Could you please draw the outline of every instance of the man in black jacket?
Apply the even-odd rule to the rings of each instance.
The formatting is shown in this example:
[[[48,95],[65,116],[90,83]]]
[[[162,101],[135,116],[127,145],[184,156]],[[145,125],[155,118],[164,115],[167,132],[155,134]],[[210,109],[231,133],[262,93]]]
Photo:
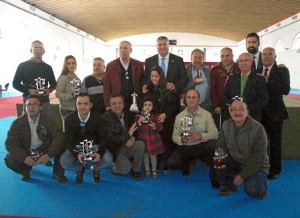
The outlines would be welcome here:
[[[269,99],[267,104],[264,108],[262,114],[262,123],[266,130],[269,137],[270,153],[270,170],[269,179],[275,179],[279,176],[282,167],[281,150],[283,123],[284,120],[288,119],[288,114],[283,99],[283,95],[288,95],[290,90],[290,77],[288,69],[284,67],[278,67],[275,60],[276,56],[275,51],[273,48],[268,47],[263,50],[262,54],[263,68],[259,69],[257,72],[265,77],[267,83],[267,88],[269,95]]]
[[[231,100],[236,96],[240,96],[244,98],[244,100],[248,106],[249,114],[250,116],[258,121],[261,121],[261,116],[262,110],[268,102],[268,94],[264,77],[255,73],[251,72],[251,67],[253,60],[252,55],[248,53],[242,53],[238,59],[238,63],[241,73],[236,74],[234,75],[230,75],[225,85],[224,90],[224,105]],[[228,112],[227,114],[227,118],[230,118]]]
[[[102,136],[104,140],[106,148],[112,152],[113,156],[113,161],[112,165],[111,170],[113,174],[126,174],[131,171],[133,177],[137,180],[141,179],[140,169],[143,162],[143,158],[145,153],[145,143],[135,138],[134,133],[137,128],[136,124],[133,121],[133,117],[131,112],[124,111],[124,99],[120,94],[116,94],[111,96],[109,103],[110,110],[103,114],[101,123],[105,123],[105,128],[102,128]]]
[[[76,177],[75,181],[78,185],[83,182],[83,175],[85,171],[87,164],[92,163],[92,177],[94,182],[96,183],[100,182],[100,177],[99,170],[110,165],[112,161],[112,158],[110,152],[106,150],[103,144],[100,133],[103,123],[101,123],[100,114],[95,111],[90,110],[93,105],[88,94],[82,93],[77,97],[76,104],[77,111],[74,112],[68,116],[66,120],[65,131],[64,144],[67,149],[61,157],[61,164],[64,169],[74,169],[76,172]],[[98,147],[97,151],[89,155],[87,152],[96,147]],[[95,147],[89,146],[91,147],[80,148],[77,146],[82,146],[85,144],[93,145]],[[91,158],[90,162],[88,158]]]

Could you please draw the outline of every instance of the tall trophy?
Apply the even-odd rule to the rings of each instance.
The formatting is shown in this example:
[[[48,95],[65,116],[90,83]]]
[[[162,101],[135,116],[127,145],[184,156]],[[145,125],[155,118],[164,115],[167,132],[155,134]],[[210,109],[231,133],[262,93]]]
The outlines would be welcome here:
[[[86,139],[83,141],[79,143],[81,144],[77,145],[76,144],[76,148],[77,149],[73,150],[84,155],[83,161],[85,162],[90,161],[94,160],[93,159],[92,155],[98,151],[98,149],[99,145],[95,144],[93,144],[93,140],[88,140]]]
[[[181,120],[181,128],[182,136],[188,136],[191,132],[193,124],[193,121],[191,116],[189,115],[184,116]]]
[[[45,78],[37,77],[38,78],[34,79],[36,83],[35,82],[35,87],[37,90],[39,95],[43,95],[45,91],[45,89],[48,87],[45,87],[45,80],[46,80]]]
[[[144,109],[142,109],[141,114],[144,118],[144,121],[142,121],[143,124],[147,124],[150,123],[151,115],[152,114],[148,111]]]
[[[136,98],[137,94],[135,92],[131,95],[133,100],[131,101],[133,102],[131,106],[130,107],[130,111],[136,113],[140,112],[139,111],[137,104]]]
[[[43,155],[43,152],[39,151],[41,150],[37,148],[33,149],[30,149],[30,155],[33,160],[37,161],[39,158],[40,157]]]
[[[201,74],[201,68],[198,64],[197,69],[197,74],[195,78],[194,79],[195,84],[200,84],[204,81]]]
[[[226,159],[228,155],[222,148],[218,147],[219,148],[216,148],[213,159],[214,161],[214,168],[218,169],[222,169],[226,167]]]
[[[72,79],[74,80],[70,81],[72,89],[73,95],[74,96],[78,96],[80,93],[81,85],[80,80]]]

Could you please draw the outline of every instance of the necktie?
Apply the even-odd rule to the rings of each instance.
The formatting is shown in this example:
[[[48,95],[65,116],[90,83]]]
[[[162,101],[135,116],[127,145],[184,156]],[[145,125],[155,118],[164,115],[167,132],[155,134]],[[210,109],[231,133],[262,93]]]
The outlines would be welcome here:
[[[161,67],[166,77],[166,68],[165,70],[166,66],[165,68],[165,62],[164,62],[166,58],[164,57],[162,58],[161,59]]]
[[[265,68],[264,73],[264,75],[267,79],[268,77],[268,68]]]

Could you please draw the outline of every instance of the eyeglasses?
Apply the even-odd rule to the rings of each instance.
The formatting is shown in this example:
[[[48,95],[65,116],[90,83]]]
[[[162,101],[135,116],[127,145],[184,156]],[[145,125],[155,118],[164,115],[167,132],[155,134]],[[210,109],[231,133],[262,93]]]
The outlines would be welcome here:
[[[243,97],[235,96],[231,99],[233,100],[242,101],[244,100]]]
[[[39,106],[43,106],[40,104],[34,103],[30,104],[32,103],[30,103],[26,104],[26,107],[29,108],[30,107],[35,108]]]
[[[238,112],[241,113],[245,112],[245,109],[243,108],[238,109],[236,108],[232,108],[231,107],[230,112],[236,112],[234,113]]]
[[[238,59],[238,61],[237,59],[238,63],[242,63],[251,61],[251,59]]]
[[[128,81],[129,78],[128,71],[126,71],[125,76],[125,77]]]
[[[229,107],[230,107],[233,102],[236,101],[240,101],[244,102],[244,98],[243,97],[235,96],[230,100],[230,101],[225,104]]]
[[[37,51],[41,51],[45,49],[42,47],[33,47],[32,49]]]

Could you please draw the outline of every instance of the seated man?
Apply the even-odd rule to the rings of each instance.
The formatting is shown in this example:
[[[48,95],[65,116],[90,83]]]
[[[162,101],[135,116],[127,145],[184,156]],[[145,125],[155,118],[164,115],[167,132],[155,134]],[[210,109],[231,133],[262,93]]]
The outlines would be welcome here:
[[[169,166],[173,168],[179,165],[181,169],[184,176],[190,176],[190,163],[192,159],[198,158],[202,159],[207,159],[207,163],[210,167],[210,171],[209,173],[211,181],[212,188],[218,188],[219,184],[217,180],[217,176],[214,168],[213,167],[213,158],[215,147],[216,140],[218,137],[218,132],[213,119],[210,113],[199,106],[200,100],[200,95],[198,91],[194,89],[189,89],[186,93],[185,97],[186,109],[176,116],[176,118],[172,137],[174,142],[178,145],[177,149],[175,151],[171,156],[168,161]],[[182,134],[182,119],[188,115],[192,119],[192,126],[191,130],[187,136]]]
[[[219,180],[223,187],[219,193],[222,197],[238,191],[238,186],[244,184],[244,190],[251,196],[261,199],[265,198],[267,195],[267,183],[266,174],[269,169],[269,163],[267,153],[267,147],[268,143],[265,131],[261,124],[249,116],[248,117],[249,112],[246,104],[242,98],[235,98],[230,101],[229,111],[231,118],[223,123],[217,146],[223,150],[228,156],[225,160],[225,165],[221,166],[216,166]]]
[[[123,112],[124,106],[124,99],[120,94],[112,95],[109,101],[109,110],[103,114],[103,119],[101,123],[105,124],[105,126],[102,130],[102,135],[104,139],[106,147],[113,153],[113,159],[114,161],[112,165],[111,170],[113,174],[126,174],[131,171],[133,177],[137,180],[141,179],[140,169],[143,162],[143,158],[145,153],[145,144],[141,141],[136,139],[133,135],[137,128],[132,115],[131,112]]]
[[[63,132],[55,122],[44,114],[40,113],[43,109],[40,98],[35,95],[29,95],[25,102],[26,110],[26,114],[16,119],[12,124],[8,132],[5,144],[8,153],[5,158],[5,162],[8,167],[17,173],[22,174],[22,180],[25,181],[30,179],[30,172],[33,166],[39,164],[43,164],[50,160],[50,156],[55,156],[54,160],[53,177],[63,184],[68,180],[64,175],[64,171],[59,162],[59,155],[62,151],[62,147],[61,145]]]
[[[100,133],[103,123],[101,123],[100,115],[95,111],[90,111],[93,105],[88,94],[82,93],[77,97],[76,102],[76,106],[77,110],[68,116],[66,120],[65,131],[64,144],[67,149],[61,157],[61,164],[64,169],[75,169],[76,175],[75,183],[79,184],[83,182],[83,175],[85,171],[86,167],[88,163],[84,160],[85,156],[82,152],[86,153],[87,149],[92,149],[90,148],[78,149],[77,145],[81,145],[81,146],[85,143],[90,143],[99,148],[95,153],[91,154],[92,160],[92,178],[95,183],[100,182],[100,177],[99,170],[110,165],[112,161],[111,155],[102,144]]]

